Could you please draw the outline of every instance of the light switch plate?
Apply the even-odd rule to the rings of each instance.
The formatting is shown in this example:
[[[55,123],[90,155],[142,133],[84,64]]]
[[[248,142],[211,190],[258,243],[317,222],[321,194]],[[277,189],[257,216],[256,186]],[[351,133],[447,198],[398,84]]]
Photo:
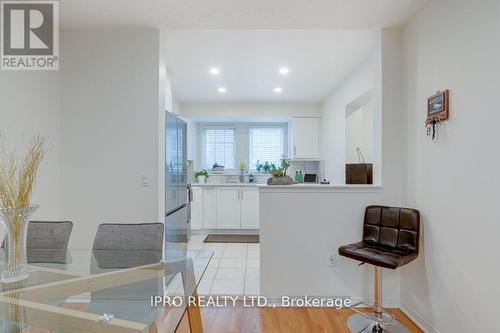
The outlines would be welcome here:
[[[144,187],[149,187],[150,185],[149,181],[149,177],[146,175],[141,175],[141,186]]]

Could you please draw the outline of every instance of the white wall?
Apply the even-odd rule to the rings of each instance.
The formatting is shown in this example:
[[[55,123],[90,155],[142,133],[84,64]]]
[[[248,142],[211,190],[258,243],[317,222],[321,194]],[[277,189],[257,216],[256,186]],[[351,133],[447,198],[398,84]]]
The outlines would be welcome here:
[[[173,95],[172,102],[172,113],[173,113],[177,115],[183,115],[181,105],[179,101]]]
[[[182,111],[182,115],[201,120],[209,120],[214,118],[229,119],[233,119],[237,118],[253,120],[261,118],[272,119],[285,119],[293,117],[319,117],[321,113],[320,105],[313,103],[181,103],[180,107]]]
[[[370,104],[367,104],[347,114],[345,122],[346,128],[346,140],[345,138],[346,146],[346,163],[360,163],[356,148],[360,147],[363,156],[366,163],[372,162],[373,137],[373,121],[372,112]]]
[[[160,175],[159,162],[162,151],[159,138],[162,126],[160,109],[162,97],[160,79],[165,80],[165,73],[160,71],[160,33],[156,30],[77,30],[63,32],[61,36],[61,61],[62,87],[61,97],[62,113],[62,198],[63,216],[75,222],[70,248],[91,248],[97,226],[104,222],[159,222],[161,217],[159,179]],[[149,187],[141,186],[142,174],[149,178]]]
[[[290,189],[271,188],[260,188],[260,225],[261,295],[276,297],[284,295],[309,296],[351,297],[355,300],[368,300],[372,299],[373,281],[373,269],[371,265],[358,266],[359,262],[343,257],[337,256],[337,265],[333,268],[328,266],[329,253],[337,254],[340,246],[361,240],[363,215],[365,207],[372,204],[383,204],[392,205],[397,204],[389,193],[381,189],[374,188],[360,191],[352,188],[333,188],[303,189],[295,187]],[[383,277],[383,294],[386,304],[390,306],[399,306],[400,271],[384,270]]]
[[[35,189],[32,199],[32,203],[41,205],[32,219],[57,220],[61,218],[60,163],[61,153],[59,87],[60,76],[58,71],[0,71],[0,136],[7,149],[15,149],[20,154],[24,154],[26,145],[30,142],[33,134],[38,133],[47,138],[47,153],[40,167]]]
[[[442,0],[430,2],[404,29],[404,49],[409,138],[408,146],[409,166],[409,203],[419,209],[423,216],[423,243],[420,257],[402,271],[401,302],[436,332],[493,332],[500,326],[500,317],[496,314],[497,302],[500,295],[498,255],[499,251],[500,218],[498,212],[500,180],[497,173],[500,162],[498,151],[500,115],[499,99],[500,75],[500,2],[496,0],[471,1],[461,0]],[[441,89],[450,89],[450,120],[442,125],[440,143],[433,143],[424,133],[423,123],[426,115],[426,98]]]
[[[371,90],[374,85],[373,64],[371,59],[362,64],[340,83],[335,88],[329,97],[321,105],[321,156],[326,162],[326,166],[325,175],[330,182],[336,184],[345,184],[346,143],[346,106],[362,95]]]

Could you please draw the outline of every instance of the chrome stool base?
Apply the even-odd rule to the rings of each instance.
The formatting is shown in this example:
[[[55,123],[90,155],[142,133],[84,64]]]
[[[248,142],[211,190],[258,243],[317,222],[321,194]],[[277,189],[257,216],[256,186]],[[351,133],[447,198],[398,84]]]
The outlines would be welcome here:
[[[348,319],[347,323],[349,330],[353,333],[410,333],[410,331],[400,322],[396,320],[392,320],[391,324],[387,325],[380,325],[375,321],[362,314],[357,313],[352,315]]]

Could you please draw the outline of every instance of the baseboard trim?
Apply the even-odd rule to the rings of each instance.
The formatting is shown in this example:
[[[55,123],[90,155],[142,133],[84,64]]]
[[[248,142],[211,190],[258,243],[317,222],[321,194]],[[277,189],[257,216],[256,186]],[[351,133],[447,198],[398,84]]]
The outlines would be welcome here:
[[[413,308],[407,304],[401,301],[401,305],[400,309],[425,333],[441,333],[436,329],[419,313]]]
[[[387,299],[384,299],[384,307],[389,308],[400,308],[400,304],[398,299],[389,298],[385,298]],[[271,296],[266,296],[266,297],[268,304],[273,306],[280,307],[281,305],[281,297]],[[364,302],[368,304],[373,304],[373,299],[354,298],[350,301],[354,304],[360,302]],[[328,298],[336,298],[343,299],[347,297],[335,297],[328,296]],[[290,296],[291,298],[295,297],[300,298],[304,296]],[[320,296],[320,298],[323,297],[327,297],[325,296]],[[315,296],[311,296],[309,297],[313,297]]]
[[[400,308],[400,302],[398,298],[383,297],[383,307],[386,308]],[[374,304],[374,299],[372,298],[354,298],[352,299],[353,303],[362,302],[366,303],[367,304]]]

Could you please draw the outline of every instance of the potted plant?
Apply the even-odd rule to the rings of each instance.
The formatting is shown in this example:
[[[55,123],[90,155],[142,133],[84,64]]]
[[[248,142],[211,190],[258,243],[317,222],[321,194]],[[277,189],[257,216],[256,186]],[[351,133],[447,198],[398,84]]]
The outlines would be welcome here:
[[[255,166],[258,173],[262,173],[261,172],[263,168],[263,165],[259,160],[257,161]]]
[[[272,165],[268,162],[266,162],[268,161],[264,162],[262,169],[263,169],[264,173],[270,173],[272,169]]]
[[[287,171],[291,164],[291,160],[287,159],[285,155],[283,155],[281,160],[281,164],[279,168],[278,168],[273,164],[271,172],[272,176],[268,179],[267,184],[270,185],[291,185],[296,183],[294,179],[287,175]]]
[[[203,170],[198,171],[194,173],[194,175],[197,179],[199,184],[204,184],[206,179],[209,175],[208,174],[208,170],[207,172],[204,168]]]

